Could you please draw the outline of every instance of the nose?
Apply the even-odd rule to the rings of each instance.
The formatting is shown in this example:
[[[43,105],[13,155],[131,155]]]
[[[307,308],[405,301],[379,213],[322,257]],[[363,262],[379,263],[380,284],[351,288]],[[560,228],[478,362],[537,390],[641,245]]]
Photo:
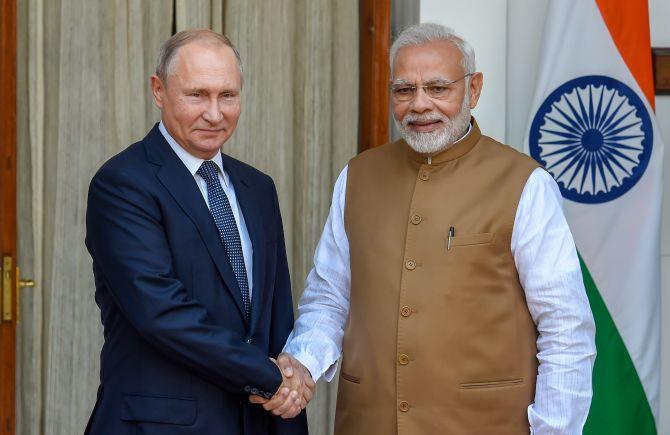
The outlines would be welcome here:
[[[434,106],[432,99],[428,96],[424,88],[420,87],[417,87],[415,96],[411,101],[410,105],[410,109],[414,112],[419,113],[423,113],[432,110]]]
[[[206,110],[204,112],[202,116],[205,120],[211,124],[217,124],[222,120],[223,116],[218,100],[215,98],[209,100],[207,104]]]

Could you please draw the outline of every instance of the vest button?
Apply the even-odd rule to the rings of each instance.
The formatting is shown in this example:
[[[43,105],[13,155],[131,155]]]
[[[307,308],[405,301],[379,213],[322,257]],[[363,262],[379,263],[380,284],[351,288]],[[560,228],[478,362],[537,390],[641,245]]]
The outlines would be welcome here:
[[[419,176],[421,180],[426,181],[430,178],[430,175],[428,171],[422,171]]]
[[[400,354],[398,357],[398,360],[399,364],[404,365],[405,365],[409,364],[410,360],[408,355],[404,354]]]
[[[415,225],[417,225],[422,222],[422,217],[417,214],[414,214],[411,218],[411,223]]]
[[[410,407],[409,403],[405,401],[400,401],[398,405],[398,407],[400,411],[405,412],[409,411]]]
[[[416,262],[413,260],[407,260],[405,264],[405,267],[409,270],[414,270],[416,267]]]
[[[411,314],[411,308],[408,306],[403,306],[401,309],[401,315],[404,317],[409,317]]]

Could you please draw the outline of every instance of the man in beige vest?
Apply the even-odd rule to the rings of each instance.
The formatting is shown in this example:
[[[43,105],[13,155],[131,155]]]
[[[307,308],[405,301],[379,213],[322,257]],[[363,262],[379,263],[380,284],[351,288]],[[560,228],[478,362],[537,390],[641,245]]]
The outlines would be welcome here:
[[[334,433],[340,434],[580,434],[591,403],[591,373],[595,357],[594,324],[583,285],[575,246],[561,208],[561,196],[555,181],[534,160],[482,134],[470,112],[478,103],[484,76],[475,70],[474,52],[468,43],[439,24],[420,24],[405,30],[391,48],[393,114],[403,139],[363,153],[351,160],[336,182],[331,209],[299,307],[299,318],[284,350],[308,368],[314,378],[333,379],[338,358],[342,355]],[[280,360],[284,364],[294,360],[286,354]]]

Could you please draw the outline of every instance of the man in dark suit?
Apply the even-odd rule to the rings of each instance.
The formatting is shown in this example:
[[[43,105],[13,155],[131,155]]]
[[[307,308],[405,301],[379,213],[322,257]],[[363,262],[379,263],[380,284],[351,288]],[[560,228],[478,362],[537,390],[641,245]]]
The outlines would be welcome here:
[[[239,55],[226,37],[207,30],[192,30],[176,34],[163,45],[156,73],[151,79],[153,94],[162,118],[146,137],[106,162],[91,181],[88,200],[86,245],[92,257],[96,286],[96,301],[101,311],[105,340],[101,355],[101,386],[86,432],[93,434],[307,434],[304,408],[315,387],[307,371],[299,366],[285,376],[272,359],[278,356],[293,325],[291,291],[282,225],[275,185],[269,176],[220,152],[221,145],[232,135],[241,111],[242,70]],[[254,394],[283,404],[272,414],[248,400]]]

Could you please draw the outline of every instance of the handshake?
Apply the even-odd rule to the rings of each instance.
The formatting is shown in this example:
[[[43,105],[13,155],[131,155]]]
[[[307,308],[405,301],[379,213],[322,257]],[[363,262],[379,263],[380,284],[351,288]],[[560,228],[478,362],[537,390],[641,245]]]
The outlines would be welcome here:
[[[250,402],[257,404],[261,404],[265,410],[270,411],[275,415],[280,416],[285,419],[292,418],[296,416],[304,409],[313,397],[316,387],[309,370],[296,359],[288,353],[281,353],[276,360],[271,359],[279,368],[281,372],[283,381],[278,390],[272,398],[266,399],[257,395],[253,395],[249,397]]]

